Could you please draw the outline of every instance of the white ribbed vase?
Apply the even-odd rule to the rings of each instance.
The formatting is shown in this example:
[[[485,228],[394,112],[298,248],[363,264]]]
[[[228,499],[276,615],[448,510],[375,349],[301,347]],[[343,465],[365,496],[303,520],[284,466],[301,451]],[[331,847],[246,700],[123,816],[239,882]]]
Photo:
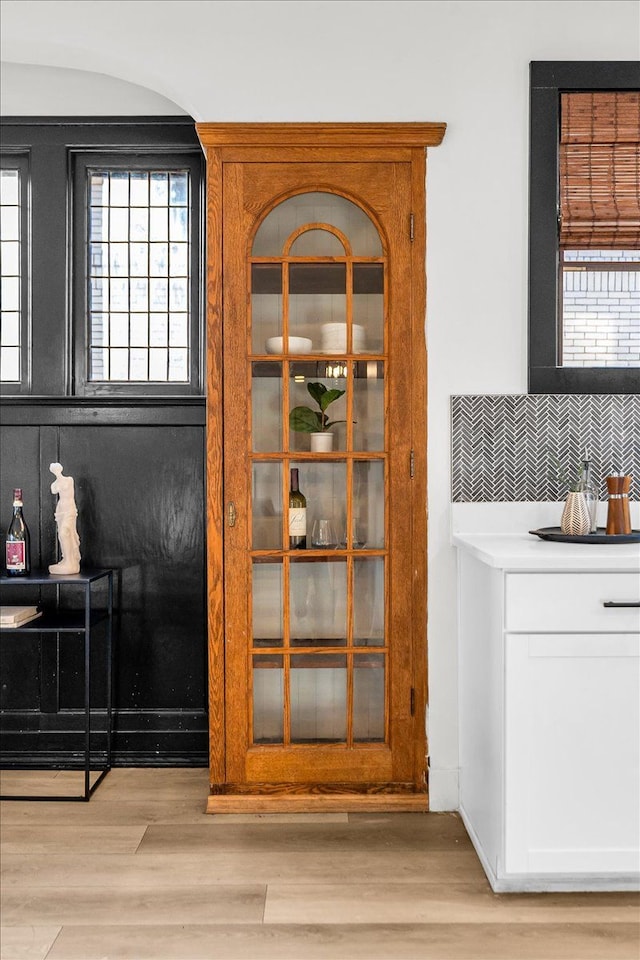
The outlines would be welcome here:
[[[591,521],[586,498],[582,492],[569,492],[566,500],[561,519],[561,530],[563,534],[573,536],[583,536],[589,534],[591,529]]]

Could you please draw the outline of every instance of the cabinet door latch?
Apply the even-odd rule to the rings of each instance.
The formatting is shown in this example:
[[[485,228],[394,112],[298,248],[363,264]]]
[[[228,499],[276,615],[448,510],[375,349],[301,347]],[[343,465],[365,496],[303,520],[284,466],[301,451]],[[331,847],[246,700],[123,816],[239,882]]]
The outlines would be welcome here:
[[[413,448],[410,452],[410,478],[413,479],[415,474],[415,454]]]
[[[235,504],[233,502],[229,502],[228,507],[228,527],[234,527],[237,519]]]
[[[415,715],[415,688],[411,688],[410,693],[410,715],[413,716]]]
[[[415,225],[414,214],[411,212],[409,220],[409,236],[410,242],[414,242],[415,234]]]

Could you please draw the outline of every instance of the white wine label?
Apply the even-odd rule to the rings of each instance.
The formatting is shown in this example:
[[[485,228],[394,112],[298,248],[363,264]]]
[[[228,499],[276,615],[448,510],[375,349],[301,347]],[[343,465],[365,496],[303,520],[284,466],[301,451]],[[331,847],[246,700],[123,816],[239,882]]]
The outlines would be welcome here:
[[[289,537],[306,536],[306,508],[289,508]]]
[[[21,541],[6,541],[6,565],[7,569],[16,570],[24,570],[26,566],[25,561],[25,543]]]

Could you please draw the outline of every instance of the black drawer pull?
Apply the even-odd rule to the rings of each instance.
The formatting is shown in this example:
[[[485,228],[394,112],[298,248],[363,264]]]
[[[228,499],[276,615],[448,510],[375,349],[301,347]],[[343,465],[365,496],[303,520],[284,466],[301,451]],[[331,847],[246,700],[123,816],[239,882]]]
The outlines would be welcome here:
[[[640,608],[640,601],[632,601],[620,602],[612,601],[608,601],[603,603],[604,608]]]

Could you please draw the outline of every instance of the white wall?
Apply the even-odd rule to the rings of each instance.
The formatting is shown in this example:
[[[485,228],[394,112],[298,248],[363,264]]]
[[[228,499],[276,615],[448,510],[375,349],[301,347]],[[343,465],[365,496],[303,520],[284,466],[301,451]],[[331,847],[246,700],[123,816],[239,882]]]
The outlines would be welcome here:
[[[433,810],[457,807],[457,673],[454,552],[450,545],[449,398],[454,393],[517,393],[526,391],[526,297],[528,119],[528,65],[531,60],[637,60],[640,55],[640,4],[635,0],[596,0],[589,2],[534,0],[463,0],[456,2],[313,0],[233,0],[229,2],[137,2],[133,0],[84,3],[3,0],[2,58],[15,62],[98,71],[158,92],[157,112],[167,112],[165,97],[200,121],[446,121],[449,127],[443,144],[428,154],[429,523],[429,614],[431,801]],[[38,114],[87,113],[87,76],[77,85],[78,111],[70,94],[64,111],[39,73]],[[13,113],[33,113],[34,92],[23,69],[6,93]],[[126,90],[113,88],[109,97],[102,78],[95,114],[132,113]]]

